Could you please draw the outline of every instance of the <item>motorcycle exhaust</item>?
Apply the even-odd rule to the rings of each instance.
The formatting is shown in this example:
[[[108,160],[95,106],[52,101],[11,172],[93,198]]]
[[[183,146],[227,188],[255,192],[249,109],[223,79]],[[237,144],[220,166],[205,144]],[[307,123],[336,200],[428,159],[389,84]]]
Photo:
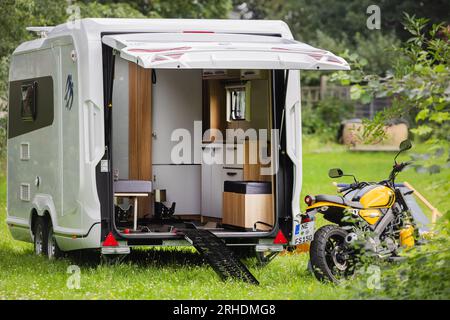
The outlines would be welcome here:
[[[355,243],[354,242],[358,240],[358,238],[357,234],[352,232],[353,233],[349,233],[345,238],[345,241],[347,245],[351,245]]]

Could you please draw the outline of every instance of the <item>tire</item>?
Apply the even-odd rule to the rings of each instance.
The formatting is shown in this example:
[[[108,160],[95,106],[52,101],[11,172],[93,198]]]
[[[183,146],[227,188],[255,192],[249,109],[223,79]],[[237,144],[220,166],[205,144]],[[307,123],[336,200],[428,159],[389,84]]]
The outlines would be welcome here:
[[[321,281],[330,281],[337,283],[353,275],[353,266],[350,260],[343,257],[343,252],[345,252],[345,238],[348,233],[337,225],[327,225],[318,229],[311,244],[310,251],[310,259],[313,272],[317,279]]]
[[[53,228],[51,223],[48,223],[47,230],[47,256],[49,260],[54,260],[60,258],[63,254],[58,245],[55,238]]]
[[[46,220],[42,217],[39,216],[35,218],[36,220],[34,223],[33,231],[34,237],[34,253],[39,256],[40,255],[47,255],[47,229],[45,221]]]

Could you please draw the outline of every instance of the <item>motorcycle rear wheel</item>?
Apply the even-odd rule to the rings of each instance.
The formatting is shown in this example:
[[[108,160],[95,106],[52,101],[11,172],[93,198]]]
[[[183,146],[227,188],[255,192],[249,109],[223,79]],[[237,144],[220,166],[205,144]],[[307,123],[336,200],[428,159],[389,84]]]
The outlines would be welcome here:
[[[318,229],[315,234],[310,249],[310,259],[313,272],[317,279],[321,281],[331,281],[335,283],[338,283],[347,278],[351,277],[353,274],[353,267],[350,259],[346,258],[346,253],[345,238],[348,233],[337,225],[327,225]]]

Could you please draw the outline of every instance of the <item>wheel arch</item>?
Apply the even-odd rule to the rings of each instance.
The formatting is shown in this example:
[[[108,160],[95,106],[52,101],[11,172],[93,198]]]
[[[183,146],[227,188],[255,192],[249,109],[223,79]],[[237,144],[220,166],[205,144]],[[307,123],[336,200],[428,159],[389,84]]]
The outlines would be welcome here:
[[[34,228],[35,222],[37,217],[42,217],[52,224],[54,227],[56,219],[56,212],[54,204],[51,196],[49,195],[37,194],[33,199],[32,204],[32,208],[30,212],[29,223],[30,227],[30,231],[34,236]]]

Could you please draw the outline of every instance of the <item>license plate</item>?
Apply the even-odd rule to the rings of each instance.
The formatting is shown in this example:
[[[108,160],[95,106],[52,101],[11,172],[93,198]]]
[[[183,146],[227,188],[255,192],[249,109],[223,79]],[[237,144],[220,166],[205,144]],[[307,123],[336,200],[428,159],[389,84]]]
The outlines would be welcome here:
[[[306,222],[299,225],[299,232],[297,237],[296,238],[296,244],[301,244],[312,241],[314,236],[314,232],[315,222],[313,221],[309,221],[311,222]]]

